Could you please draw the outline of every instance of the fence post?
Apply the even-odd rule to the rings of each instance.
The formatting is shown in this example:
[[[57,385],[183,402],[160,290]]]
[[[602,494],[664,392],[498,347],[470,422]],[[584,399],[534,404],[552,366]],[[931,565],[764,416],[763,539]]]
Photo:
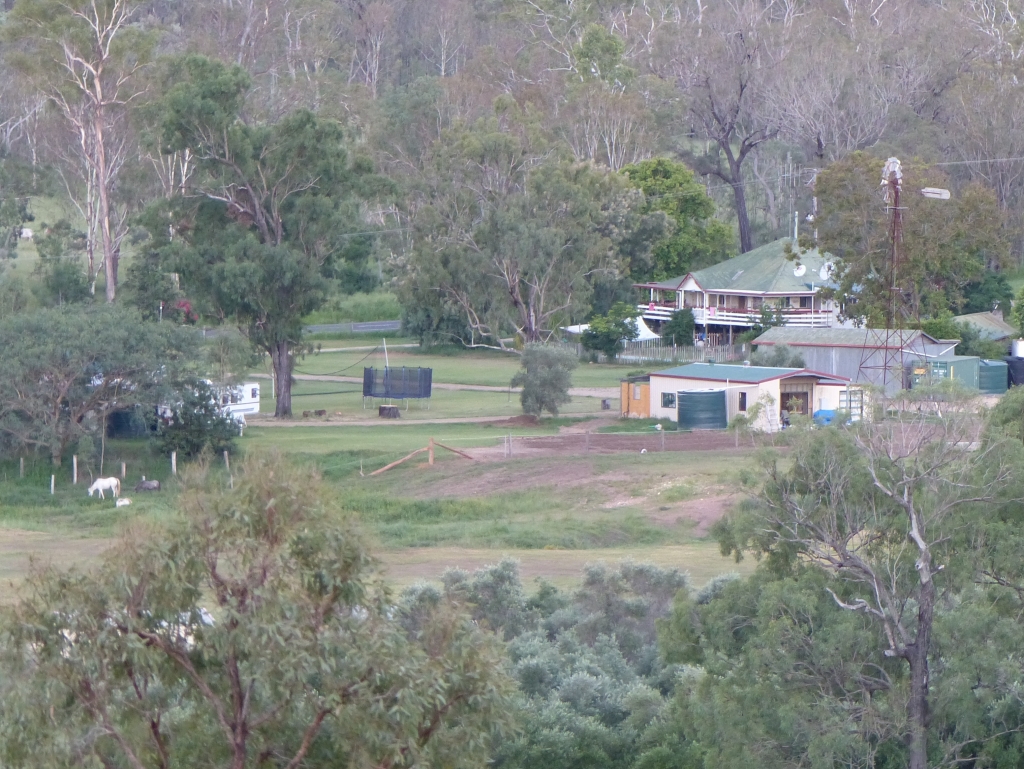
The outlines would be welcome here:
[[[50,492],[53,496],[55,492],[55,475],[51,474],[50,488]]]
[[[431,437],[428,442],[428,464],[432,466],[434,463],[434,439]]]
[[[176,476],[176,451],[172,451],[171,456],[171,463],[172,475]]]
[[[22,480],[24,477],[24,457],[20,457],[19,462],[19,476]]]
[[[120,476],[123,480],[124,479],[126,478],[126,464],[125,462],[121,462],[121,472]]]
[[[77,485],[78,477],[78,459],[77,455],[73,455],[73,485]]]
[[[661,449],[663,453],[665,450],[665,431],[661,429],[660,435],[661,433]]]
[[[590,439],[590,431],[588,430],[585,434],[585,451],[589,453]]]

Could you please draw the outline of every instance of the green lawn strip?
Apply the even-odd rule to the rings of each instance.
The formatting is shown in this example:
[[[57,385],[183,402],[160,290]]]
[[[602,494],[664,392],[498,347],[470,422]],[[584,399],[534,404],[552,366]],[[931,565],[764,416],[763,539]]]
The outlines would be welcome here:
[[[498,416],[511,417],[523,414],[518,393],[465,390],[451,390],[434,388],[430,399],[401,401],[401,422],[450,418],[468,418]],[[305,411],[327,410],[329,419],[377,419],[381,400],[367,401],[364,408],[361,383],[299,380],[293,384],[293,415],[300,419]],[[574,397],[561,411],[565,416],[598,414],[601,409],[600,398]],[[261,380],[261,414],[274,414],[273,392],[269,381]]]
[[[543,424],[526,427],[491,426],[487,423],[462,423],[438,424],[407,422],[403,424],[390,423],[379,426],[345,425],[318,427],[249,427],[240,441],[241,448],[275,449],[299,462],[305,461],[302,455],[323,455],[338,452],[364,452],[366,456],[387,456],[397,458],[418,448],[426,447],[430,437],[456,448],[467,448],[496,445],[508,434],[519,435],[535,435],[556,434],[557,428]]]
[[[513,354],[489,351],[441,352],[404,348],[388,351],[387,364],[393,368],[404,366],[433,368],[433,382],[467,384],[506,387],[520,368],[519,357]],[[372,353],[368,351],[337,352],[312,354],[298,360],[295,369],[296,374],[336,375],[361,377],[364,367],[382,367],[386,364],[383,348]],[[573,387],[617,387],[627,373],[637,370],[635,365],[581,364],[572,374]]]

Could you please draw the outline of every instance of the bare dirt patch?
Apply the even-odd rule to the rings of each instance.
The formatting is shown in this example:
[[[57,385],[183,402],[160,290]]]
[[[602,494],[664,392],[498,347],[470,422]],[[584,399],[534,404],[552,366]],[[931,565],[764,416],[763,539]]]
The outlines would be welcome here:
[[[690,534],[696,537],[706,537],[713,524],[725,515],[743,497],[738,494],[730,493],[689,500],[683,502],[660,506],[647,511],[646,516],[649,520],[665,526],[676,526],[682,524],[694,526]]]

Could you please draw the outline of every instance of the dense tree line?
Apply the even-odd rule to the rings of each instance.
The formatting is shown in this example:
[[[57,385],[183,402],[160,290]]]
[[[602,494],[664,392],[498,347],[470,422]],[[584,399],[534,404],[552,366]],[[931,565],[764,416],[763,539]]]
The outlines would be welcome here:
[[[72,201],[77,222],[38,222],[42,260],[37,298],[0,278],[0,314],[37,304],[79,301],[102,289],[108,302],[121,295],[146,314],[161,306],[232,323],[274,361],[278,415],[290,414],[290,361],[302,343],[300,319],[335,293],[362,290],[388,280],[403,302],[407,330],[425,339],[510,348],[548,339],[560,325],[606,314],[639,279],[672,277],[789,233],[803,220],[802,234],[840,252],[842,290],[866,290],[862,308],[873,319],[870,281],[884,252],[885,227],[876,191],[879,157],[902,156],[909,181],[951,187],[957,206],[912,205],[907,217],[907,311],[916,321],[987,303],[989,274],[1024,258],[1019,104],[1020,20],[1015,3],[756,0],[724,3],[443,0],[208,2],[97,0],[16,0],[2,16],[4,66],[15,75],[0,85],[0,224],[4,257],[16,256],[16,237],[31,215],[25,196],[55,195]],[[133,252],[127,271],[120,267],[124,249]],[[858,235],[844,215],[868,226]]]

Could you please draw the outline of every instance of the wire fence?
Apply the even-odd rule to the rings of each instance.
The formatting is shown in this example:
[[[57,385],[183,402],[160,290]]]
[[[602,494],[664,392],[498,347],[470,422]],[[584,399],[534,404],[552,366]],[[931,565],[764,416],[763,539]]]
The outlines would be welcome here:
[[[662,339],[625,342],[622,350],[612,362],[604,354],[586,350],[580,344],[570,345],[578,357],[600,363],[610,362],[625,363],[680,363],[714,361],[719,362],[741,361],[749,357],[751,350],[749,344],[733,345],[706,345],[698,346],[674,345]]]

